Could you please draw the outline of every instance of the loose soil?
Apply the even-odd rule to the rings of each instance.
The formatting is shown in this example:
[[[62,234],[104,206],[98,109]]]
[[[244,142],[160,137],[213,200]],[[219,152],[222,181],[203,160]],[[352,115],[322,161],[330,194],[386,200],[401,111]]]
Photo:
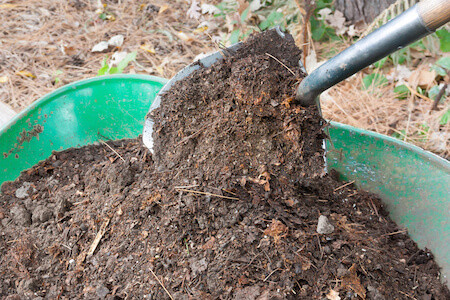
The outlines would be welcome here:
[[[201,68],[176,85],[163,97],[162,106],[150,115],[155,121],[155,155],[151,155],[139,139],[118,141],[54,153],[49,159],[22,173],[18,180],[3,185],[0,197],[0,277],[0,295],[5,299],[250,299],[446,299],[450,297],[448,289],[438,281],[439,269],[429,251],[418,249],[414,242],[390,220],[378,197],[336,180],[333,175],[324,174],[323,142],[326,123],[314,108],[303,108],[292,102],[296,86],[303,76],[298,66],[300,52],[289,35],[283,40],[274,30],[250,38],[240,50],[209,68]]]

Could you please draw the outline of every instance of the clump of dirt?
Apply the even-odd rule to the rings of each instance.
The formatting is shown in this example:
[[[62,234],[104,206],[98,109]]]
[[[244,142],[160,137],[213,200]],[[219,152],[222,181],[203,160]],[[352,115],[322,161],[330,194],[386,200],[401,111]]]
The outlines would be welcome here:
[[[235,54],[208,68],[202,68],[174,86],[164,97],[160,108],[151,115],[155,120],[155,155],[151,155],[139,140],[108,142],[118,155],[105,145],[92,146],[55,153],[47,160],[25,172],[15,182],[3,184],[0,199],[0,275],[2,279],[0,294],[6,298],[53,299],[93,298],[108,299],[374,299],[448,299],[450,292],[438,281],[439,269],[428,251],[418,249],[414,242],[390,220],[377,197],[340,182],[323,173],[324,166],[322,145],[325,123],[314,108],[302,108],[292,102],[296,85],[303,76],[298,66],[300,53],[289,36],[282,38],[273,30],[251,38]]]

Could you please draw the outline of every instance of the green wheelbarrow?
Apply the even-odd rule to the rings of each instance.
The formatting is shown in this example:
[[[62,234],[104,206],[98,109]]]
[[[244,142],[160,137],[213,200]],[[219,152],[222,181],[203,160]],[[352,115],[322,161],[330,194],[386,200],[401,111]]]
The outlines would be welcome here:
[[[156,96],[167,80],[162,78],[142,75],[117,75],[98,77],[69,84],[41,98],[16,116],[0,129],[0,183],[14,180],[25,170],[50,156],[52,152],[97,143],[104,140],[116,140],[126,138],[135,138],[142,133],[145,116]],[[450,276],[450,163],[446,160],[417,147],[387,136],[332,122],[329,130],[334,150],[327,153],[327,168],[336,170],[341,176],[341,180],[354,181],[358,188],[378,194],[387,206],[392,219],[405,228],[422,249],[426,247],[434,253],[436,261],[442,268],[442,279],[448,283]]]

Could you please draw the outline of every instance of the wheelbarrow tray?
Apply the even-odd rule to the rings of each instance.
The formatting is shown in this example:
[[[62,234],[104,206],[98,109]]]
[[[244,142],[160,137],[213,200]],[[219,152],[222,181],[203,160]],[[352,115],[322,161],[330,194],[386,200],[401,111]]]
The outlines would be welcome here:
[[[0,162],[0,184],[6,181],[14,180],[25,170],[50,156],[52,152],[97,143],[103,140],[116,140],[126,138],[135,138],[142,133],[145,117],[156,96],[167,80],[162,78],[144,75],[114,75],[98,77],[73,83],[62,87],[36,101],[0,129],[0,151],[2,155]],[[435,259],[442,269],[442,279],[448,283],[450,276],[450,165],[449,161],[415,146],[387,136],[330,121],[331,144],[329,141],[326,149],[334,149],[327,152],[327,165],[329,170],[333,169],[338,172],[343,180],[353,181],[358,188],[378,194],[386,205],[392,219],[399,225],[408,229],[409,234],[417,243],[420,248],[428,248],[434,253]]]

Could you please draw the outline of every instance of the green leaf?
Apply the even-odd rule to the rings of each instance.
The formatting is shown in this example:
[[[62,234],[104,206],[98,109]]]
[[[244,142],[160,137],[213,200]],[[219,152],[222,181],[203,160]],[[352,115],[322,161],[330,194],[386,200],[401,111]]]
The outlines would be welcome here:
[[[318,11],[326,7],[332,8],[331,7],[333,0],[317,0],[316,3],[316,11]]]
[[[432,65],[431,68],[432,70],[436,71],[437,74],[441,76],[445,76],[447,73],[445,69],[441,67],[436,65]]]
[[[424,123],[420,125],[422,128],[419,132],[419,134],[424,135],[426,135],[426,132],[427,134],[430,128],[428,124],[426,123]]]
[[[442,116],[440,120],[440,125],[446,125],[450,120],[450,109],[448,109]]]
[[[240,29],[235,29],[235,30],[231,32],[230,38],[230,42],[231,44],[235,44],[238,43],[239,39],[240,31]]]
[[[401,130],[398,132],[391,133],[393,134],[391,136],[398,139],[403,140],[404,140],[405,136],[406,136],[406,132],[405,130]]]
[[[385,85],[388,81],[387,78],[383,75],[376,73],[371,73],[373,74],[366,75],[363,79],[363,87],[364,89],[368,89],[373,86],[375,86],[373,87]]]
[[[428,97],[431,99],[435,99],[435,97],[436,97],[440,90],[439,85],[436,85],[431,88],[430,89],[428,92]]]
[[[450,34],[448,30],[444,28],[441,29],[436,31],[437,36],[439,37],[440,43],[440,50],[443,52],[450,52]]]
[[[375,63],[374,64],[375,67],[378,68],[382,68],[386,61],[387,61],[388,57],[386,57],[380,60]]]
[[[107,19],[107,14],[104,12],[100,14],[99,17],[100,19],[105,20]]]
[[[120,70],[120,73],[118,67],[112,67],[108,70],[108,74],[115,74],[122,73]]]
[[[425,91],[420,87],[418,85],[417,90],[417,92],[422,95],[425,95]]]
[[[109,67],[107,63],[107,60],[108,56],[106,56],[102,62],[101,64],[101,68],[98,70],[98,74],[97,75],[99,76],[107,74]]]
[[[277,21],[281,20],[283,18],[283,14],[280,12],[276,11],[272,11],[268,16],[266,20],[265,20],[259,24],[259,28],[262,30],[265,30],[276,25]]]
[[[450,70],[450,57],[443,57],[439,59],[436,63],[438,65],[448,70]]]
[[[325,33],[325,27],[326,27],[324,23],[317,20],[313,18],[310,19],[312,38],[316,41],[320,41],[323,37]]]
[[[404,99],[408,97],[410,92],[410,91],[407,87],[407,86],[403,84],[404,85],[400,85],[394,88],[394,93],[398,94],[397,95],[396,98],[400,99]]]
[[[125,68],[127,67],[130,62],[136,59],[137,51],[135,51],[126,55],[124,59],[120,61],[117,65],[117,73],[122,73]],[[111,71],[110,69],[110,75],[111,73],[112,75]],[[110,68],[112,69],[114,68]]]

